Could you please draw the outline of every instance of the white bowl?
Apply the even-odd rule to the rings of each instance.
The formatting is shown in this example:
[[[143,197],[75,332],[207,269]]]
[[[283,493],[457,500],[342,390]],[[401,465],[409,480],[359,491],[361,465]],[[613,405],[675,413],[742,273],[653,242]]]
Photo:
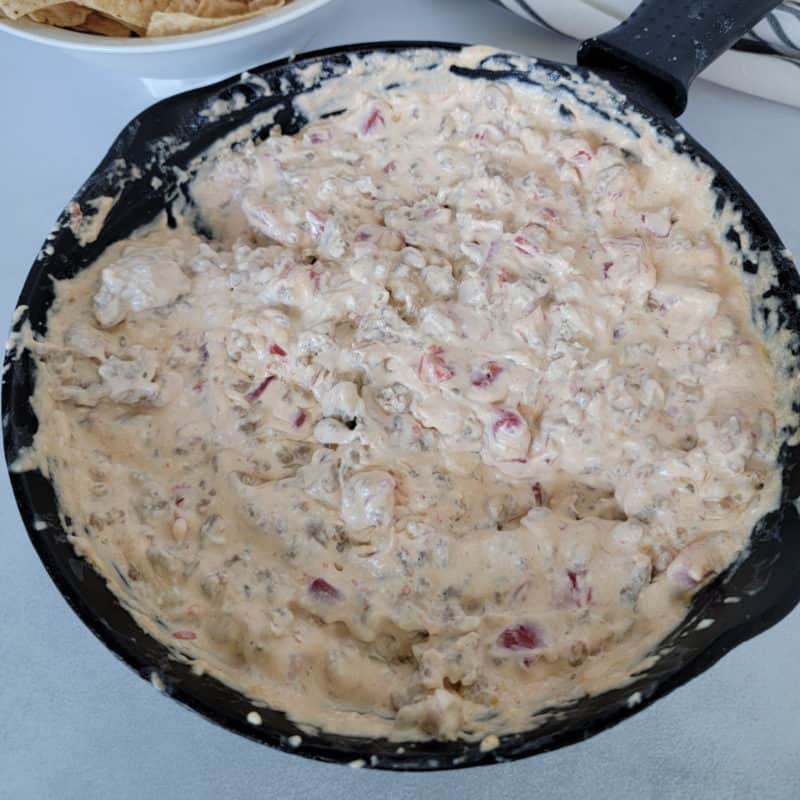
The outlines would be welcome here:
[[[7,33],[41,44],[58,48],[104,69],[112,69],[146,79],[196,80],[223,77],[236,72],[304,49],[313,32],[324,25],[332,9],[321,10],[333,0],[292,0],[282,8],[227,26],[207,31],[165,37],[141,38],[108,37],[66,30],[25,20],[0,20],[0,32]]]

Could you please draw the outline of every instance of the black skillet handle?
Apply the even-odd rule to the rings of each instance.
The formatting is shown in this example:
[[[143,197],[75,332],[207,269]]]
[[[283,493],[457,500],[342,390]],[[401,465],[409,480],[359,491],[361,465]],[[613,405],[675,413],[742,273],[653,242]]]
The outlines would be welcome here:
[[[643,0],[626,21],[608,32],[583,42],[578,53],[578,64],[591,69],[619,70],[647,85],[668,107],[676,117],[685,110],[690,85],[700,72],[736,42],[769,11],[780,4],[780,0]]]

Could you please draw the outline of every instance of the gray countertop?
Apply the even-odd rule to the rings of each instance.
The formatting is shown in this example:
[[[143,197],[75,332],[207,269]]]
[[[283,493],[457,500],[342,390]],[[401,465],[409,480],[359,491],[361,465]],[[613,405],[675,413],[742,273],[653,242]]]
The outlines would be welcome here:
[[[105,649],[73,614],[50,581],[28,541],[5,477],[0,484],[0,798],[216,798],[277,797],[331,800],[370,795],[382,798],[628,798],[800,798],[800,697],[797,690],[797,665],[800,660],[800,611],[796,611],[771,630],[740,647],[699,678],[620,725],[581,744],[518,763],[454,772],[422,775],[382,773],[321,764],[271,750],[224,731],[161,694]],[[14,303],[36,251],[61,208],[97,164],[120,127],[153,100],[145,84],[82,64],[66,54],[0,35],[0,240],[2,244],[0,328],[7,329]],[[800,253],[800,216],[795,200],[800,182],[800,111],[699,82],[694,88],[684,125],[747,185],[790,248]],[[359,40],[410,39],[477,41],[559,60],[574,59],[575,44],[531,27],[485,0],[341,0],[337,16],[320,31],[309,16],[306,49]]]

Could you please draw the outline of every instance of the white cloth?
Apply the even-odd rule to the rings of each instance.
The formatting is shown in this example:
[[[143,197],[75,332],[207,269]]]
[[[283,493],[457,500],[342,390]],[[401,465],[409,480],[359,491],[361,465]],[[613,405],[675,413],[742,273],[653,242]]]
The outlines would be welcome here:
[[[787,104],[800,107],[800,0],[785,0],[731,50],[724,54],[702,73],[702,77],[718,84]],[[589,38],[612,28],[629,15],[638,4],[639,0],[495,0],[510,10],[542,26],[578,40]]]

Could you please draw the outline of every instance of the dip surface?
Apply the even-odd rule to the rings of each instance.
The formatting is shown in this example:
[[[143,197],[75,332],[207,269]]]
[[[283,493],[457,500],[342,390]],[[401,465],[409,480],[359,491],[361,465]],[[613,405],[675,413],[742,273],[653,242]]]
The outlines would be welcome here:
[[[475,738],[528,728],[541,708],[622,684],[684,615],[691,593],[720,572],[746,547],[754,523],[778,501],[775,377],[740,279],[741,260],[725,242],[715,213],[711,171],[678,154],[640,119],[640,136],[552,92],[510,81],[467,80],[447,71],[451,63],[475,64],[490,51],[469,49],[426,71],[407,60],[378,60],[349,88],[345,113],[313,121],[298,133],[215,150],[199,168],[190,188],[194,201],[172,229],[163,220],[108,248],[99,261],[58,287],[46,338],[28,343],[39,366],[33,403],[40,425],[31,456],[55,483],[78,552],[91,560],[147,630],[239,690],[302,721],[337,732],[398,738]],[[302,100],[311,119],[337,106],[340,84],[332,81]]]

